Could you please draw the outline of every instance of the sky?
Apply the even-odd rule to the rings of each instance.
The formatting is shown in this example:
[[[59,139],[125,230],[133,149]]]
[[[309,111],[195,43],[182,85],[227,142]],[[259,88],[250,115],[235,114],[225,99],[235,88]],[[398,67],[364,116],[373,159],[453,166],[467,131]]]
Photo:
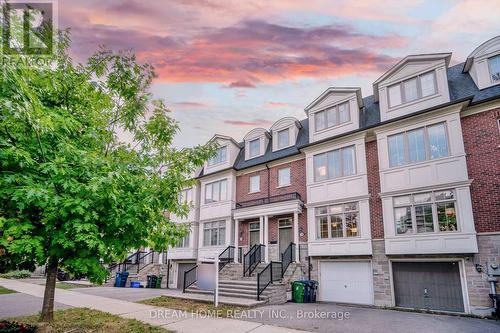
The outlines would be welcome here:
[[[148,62],[154,66],[158,76],[151,89],[154,96],[165,100],[181,129],[174,142],[178,148],[206,143],[215,133],[231,136],[240,141],[247,132],[256,127],[269,128],[277,120],[286,116],[293,116],[300,120],[305,118],[304,108],[329,87],[361,87],[363,96],[373,95],[372,83],[399,60],[408,54],[453,52],[452,64],[461,63],[481,43],[500,34],[500,0],[379,0],[375,1],[313,0],[100,0],[60,0],[58,6],[59,28],[71,28],[72,43],[71,54],[76,61],[83,62],[101,45],[113,50],[133,50],[141,62]]]

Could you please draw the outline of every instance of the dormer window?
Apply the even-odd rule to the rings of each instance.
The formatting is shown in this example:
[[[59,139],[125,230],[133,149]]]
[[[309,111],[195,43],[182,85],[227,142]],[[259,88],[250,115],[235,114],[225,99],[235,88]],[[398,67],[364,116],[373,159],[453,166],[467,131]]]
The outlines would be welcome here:
[[[388,87],[388,98],[390,107],[394,107],[420,99],[437,93],[437,89],[435,71],[432,71],[404,81]]]
[[[350,121],[350,117],[349,102],[345,102],[340,104],[318,112],[314,114],[315,122],[315,130],[319,131],[342,124]]]
[[[256,157],[260,155],[260,138],[259,138],[249,142],[249,157],[251,158]]]
[[[211,166],[222,163],[227,161],[227,146],[223,146],[218,149],[216,155],[210,159],[208,161],[208,166]]]
[[[288,147],[290,144],[290,136],[289,132],[290,132],[289,128],[286,128],[286,129],[278,131],[277,138],[278,136],[278,149],[282,149]]]
[[[488,59],[489,68],[491,80],[493,82],[500,82],[500,55],[498,55]]]

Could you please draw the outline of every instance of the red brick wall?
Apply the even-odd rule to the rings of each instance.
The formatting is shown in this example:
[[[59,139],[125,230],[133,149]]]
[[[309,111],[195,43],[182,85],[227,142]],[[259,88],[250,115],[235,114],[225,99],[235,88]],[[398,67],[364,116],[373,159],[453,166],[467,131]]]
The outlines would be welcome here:
[[[469,178],[472,179],[471,192],[473,213],[475,222],[475,227],[477,232],[496,232],[500,231],[500,136],[498,124],[498,119],[500,116],[500,108],[484,112],[462,118],[461,121]]]
[[[368,184],[368,188],[370,195],[369,201],[370,209],[370,221],[372,236],[373,239],[384,238],[384,230],[382,210],[382,204],[380,196],[380,181],[378,157],[377,141],[371,141],[366,143],[367,174]]]

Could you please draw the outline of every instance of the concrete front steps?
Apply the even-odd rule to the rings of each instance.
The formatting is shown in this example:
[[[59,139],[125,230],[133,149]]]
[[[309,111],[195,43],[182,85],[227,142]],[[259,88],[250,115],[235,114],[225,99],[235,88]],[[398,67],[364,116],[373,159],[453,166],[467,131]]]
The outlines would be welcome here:
[[[227,297],[248,299],[257,301],[257,280],[254,278],[248,278],[240,280],[219,280],[219,295]],[[269,304],[282,304],[286,302],[286,287],[284,284],[275,282],[267,287],[260,296],[260,300]],[[213,291],[200,290],[195,284],[186,289],[186,293],[202,294],[209,295],[213,294]]]

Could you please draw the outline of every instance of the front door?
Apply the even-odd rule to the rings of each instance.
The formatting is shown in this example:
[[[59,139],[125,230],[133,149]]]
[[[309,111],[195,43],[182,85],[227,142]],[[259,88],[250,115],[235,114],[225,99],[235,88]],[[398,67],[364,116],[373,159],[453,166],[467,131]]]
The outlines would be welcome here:
[[[183,288],[184,276],[185,271],[186,271],[192,268],[197,264],[195,263],[179,263],[178,266],[177,285],[177,289],[181,289]]]
[[[253,245],[260,244],[260,223],[258,222],[253,222],[249,224],[250,235],[249,236],[250,243],[249,246],[252,247]]]
[[[459,262],[392,262],[394,284],[395,300],[397,306],[413,308],[450,311],[464,312],[464,307],[459,266]]]
[[[292,241],[293,240],[292,227],[292,220],[291,218],[288,218],[284,219],[280,219],[279,222],[279,250],[280,256],[279,260],[281,261],[281,255],[287,248]]]

